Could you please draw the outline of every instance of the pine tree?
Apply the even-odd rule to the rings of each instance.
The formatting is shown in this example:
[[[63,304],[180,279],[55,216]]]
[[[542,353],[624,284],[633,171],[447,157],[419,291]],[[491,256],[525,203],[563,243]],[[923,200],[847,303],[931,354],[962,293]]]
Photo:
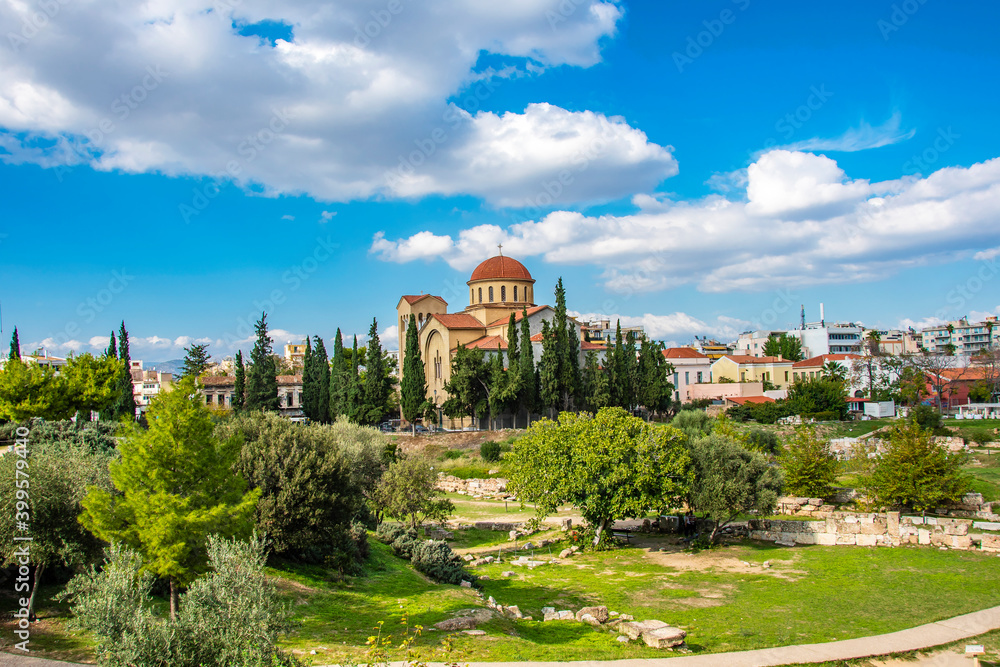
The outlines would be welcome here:
[[[261,317],[255,324],[257,339],[251,352],[250,367],[247,378],[247,393],[244,407],[249,411],[258,410],[279,410],[279,402],[277,390],[277,376],[276,369],[272,355],[272,340],[268,335],[266,313],[262,313]]]
[[[425,410],[427,401],[426,396],[427,392],[425,370],[419,347],[419,337],[415,315],[411,314],[408,323],[405,337],[403,375],[400,389],[401,395],[401,409],[403,418],[411,423],[415,435],[415,420],[422,415]]]
[[[383,354],[377,329],[377,319],[373,318],[368,337],[365,364],[365,374],[363,394],[363,405],[362,424],[375,425],[381,422],[385,414],[392,387],[388,373],[388,369]]]
[[[12,335],[8,360],[15,362],[20,362],[21,359],[20,354],[20,350],[19,337],[17,327],[15,327]]]
[[[126,419],[132,422],[135,418],[136,406],[134,398],[134,389],[132,381],[128,333],[122,320],[118,337],[118,357],[121,363],[118,379],[116,383],[115,396],[111,411],[114,419]]]
[[[208,344],[194,344],[184,349],[186,354],[183,361],[181,377],[192,377],[196,378],[200,377],[207,367],[209,363],[209,355],[207,351]]]
[[[112,331],[110,337],[109,347],[107,349],[104,355],[110,358],[118,358],[118,351],[115,333],[116,332]]]
[[[316,336],[313,351],[313,361],[318,384],[317,407],[317,420],[323,423],[330,423],[330,389],[331,377],[329,360],[325,345],[321,336]]]
[[[534,364],[534,353],[530,330],[530,325],[526,309],[523,309],[520,330],[520,342],[518,364],[519,375],[518,390],[518,401],[521,409],[525,411],[526,426],[530,425],[531,413],[536,407],[538,400],[538,384]]]
[[[330,394],[329,403],[329,416],[331,421],[335,421],[340,416],[350,414],[347,408],[347,384],[349,377],[350,369],[347,364],[343,346],[342,331],[338,328],[335,336],[333,356],[331,366],[329,389]]]
[[[233,410],[237,412],[242,411],[245,404],[246,380],[246,371],[243,359],[242,352],[238,350],[235,359],[235,367],[234,372],[235,376],[234,385],[234,395],[232,401]]]
[[[306,347],[303,360],[302,375],[302,382],[301,405],[305,416],[311,421],[316,421],[318,378],[316,378],[313,366],[313,355],[311,337],[307,336],[306,341]]]

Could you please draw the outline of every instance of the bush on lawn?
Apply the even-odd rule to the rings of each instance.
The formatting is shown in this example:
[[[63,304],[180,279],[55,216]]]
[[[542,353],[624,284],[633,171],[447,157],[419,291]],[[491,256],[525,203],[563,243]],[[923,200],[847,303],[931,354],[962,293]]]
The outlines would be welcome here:
[[[469,579],[469,575],[465,572],[462,559],[455,553],[447,543],[443,541],[427,540],[416,544],[412,551],[411,561],[417,570],[442,583],[458,585],[464,579]]]
[[[494,441],[486,441],[481,444],[480,449],[480,454],[483,460],[490,462],[495,462],[500,460],[502,449],[501,443]]]

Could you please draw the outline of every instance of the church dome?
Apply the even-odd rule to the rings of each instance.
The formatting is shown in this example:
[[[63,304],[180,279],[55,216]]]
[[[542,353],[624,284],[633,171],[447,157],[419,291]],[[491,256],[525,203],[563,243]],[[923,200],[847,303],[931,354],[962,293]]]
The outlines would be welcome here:
[[[476,267],[471,276],[470,282],[485,280],[509,279],[518,280],[524,280],[534,282],[528,270],[518,261],[509,257],[498,255],[484,261]]]

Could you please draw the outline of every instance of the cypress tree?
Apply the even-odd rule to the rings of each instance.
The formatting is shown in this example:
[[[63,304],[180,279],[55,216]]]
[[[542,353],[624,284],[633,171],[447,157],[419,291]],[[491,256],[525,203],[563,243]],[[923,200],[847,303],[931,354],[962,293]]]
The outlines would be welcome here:
[[[272,340],[268,335],[266,313],[262,313],[261,317],[255,324],[257,339],[251,352],[250,367],[247,378],[247,393],[245,404],[246,410],[268,410],[277,411],[279,407],[279,401],[277,391],[277,374],[274,360],[272,356]]]
[[[10,345],[9,358],[8,356],[9,361],[13,361],[20,362],[20,350],[19,337],[17,327],[15,327],[12,336]]]
[[[616,323],[616,333],[614,346],[606,354],[610,401],[609,405],[617,407],[627,407],[627,372],[624,361],[625,354],[622,339],[620,319]]]
[[[419,347],[419,337],[415,315],[411,314],[408,322],[403,350],[404,354],[403,376],[400,389],[401,397],[401,409],[403,418],[410,422],[415,436],[415,420],[423,414],[427,401],[426,394],[427,392],[425,370]]]
[[[653,413],[662,410],[670,401],[670,394],[672,387],[668,379],[670,365],[662,353],[663,345],[644,340],[641,344],[638,363],[638,379],[636,395],[636,402],[646,408],[651,418]]]
[[[115,332],[111,331],[109,346],[106,351],[104,355],[110,358],[118,358],[118,352],[116,339]]]
[[[507,332],[507,343],[508,369],[517,372],[519,358],[518,349],[519,345],[518,336],[518,329],[514,313],[510,313]]]
[[[317,397],[316,393],[318,388],[313,366],[313,357],[311,337],[307,335],[306,342],[306,348],[303,360],[302,375],[302,384],[301,405],[304,414],[310,421],[316,421]]]
[[[529,321],[526,309],[522,309],[522,319],[521,317],[518,365],[519,375],[519,401],[521,409],[525,410],[526,426],[530,425],[531,411],[535,409],[538,399],[538,384],[534,366],[534,354]],[[510,364],[513,365],[513,358]]]
[[[329,360],[322,336],[315,336],[316,341],[313,351],[313,363],[318,384],[317,399],[317,419],[322,423],[330,423],[330,393],[331,377]]]
[[[349,377],[349,369],[345,355],[341,330],[338,328],[335,336],[333,357],[332,359],[329,392],[330,392],[329,409],[330,419],[334,421],[341,415],[351,416],[347,406],[347,384]]]
[[[623,368],[625,381],[623,385],[627,402],[622,406],[630,410],[637,402],[637,397],[639,385],[639,373],[638,356],[634,334],[628,334],[624,348]]]
[[[362,417],[362,388],[359,375],[359,352],[357,336],[354,334],[351,360],[346,383],[345,384],[345,411],[351,421],[360,422]]]
[[[596,413],[599,409],[608,405],[610,401],[608,377],[605,371],[600,367],[597,352],[592,350],[587,353],[581,381],[581,391],[582,401],[587,409]]]
[[[362,423],[372,425],[379,424],[386,413],[386,407],[390,397],[391,385],[388,375],[388,369],[383,354],[377,329],[377,319],[373,319],[368,338],[365,365],[365,378],[363,392],[363,406]]]
[[[245,369],[242,352],[238,350],[236,354],[234,376],[235,374],[234,387],[234,395],[232,401],[233,410],[236,412],[242,411],[245,403],[246,380]]]
[[[559,353],[557,336],[545,319],[542,329],[542,354],[538,365],[539,385],[539,396],[541,405],[551,412],[559,403],[561,398],[559,376]]]
[[[116,394],[112,409],[113,419],[126,419],[134,422],[136,407],[134,396],[134,388],[132,382],[128,333],[122,320],[119,332],[118,341],[118,357],[121,363],[121,367],[116,384],[115,394]]]

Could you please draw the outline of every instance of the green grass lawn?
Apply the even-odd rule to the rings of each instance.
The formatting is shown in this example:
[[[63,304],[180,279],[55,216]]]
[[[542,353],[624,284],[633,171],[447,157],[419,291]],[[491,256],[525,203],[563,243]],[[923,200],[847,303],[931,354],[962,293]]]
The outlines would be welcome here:
[[[717,652],[842,639],[889,632],[1000,604],[1000,572],[996,558],[979,553],[919,548],[798,547],[790,549],[750,542],[694,553],[678,551],[669,537],[644,536],[640,547],[579,555],[560,564],[529,570],[506,563],[479,567],[474,573],[491,577],[482,583],[484,594],[505,605],[517,604],[534,621],[496,619],[480,626],[486,637],[455,636],[456,654],[443,655],[444,633],[426,630],[415,644],[428,660],[570,660],[661,657],[665,654],[640,644],[618,645],[615,632],[574,622],[540,622],[542,606],[576,610],[587,604],[606,604],[610,609],[634,615],[637,620],[658,619],[688,629],[688,646],[695,652]],[[364,656],[366,643],[380,620],[396,642],[403,632],[402,619],[428,628],[462,609],[483,607],[472,590],[431,582],[373,538],[369,575],[336,582],[323,568],[287,566],[270,572],[301,626],[281,643],[315,665]],[[48,632],[38,643],[60,651],[60,657],[79,660],[89,650],[86,638],[67,634],[64,611],[47,600],[55,588],[42,599]],[[477,534],[467,536],[467,542],[482,543],[487,537]],[[672,550],[652,553],[647,547],[660,545]],[[504,570],[517,572],[513,578],[501,577]],[[759,565],[770,560],[769,570]]]
[[[874,420],[863,421],[841,422],[836,424],[832,427],[828,437],[832,438],[857,437],[870,433],[878,429],[891,424],[894,420],[882,419],[872,419]]]
[[[971,490],[982,494],[985,501],[995,501],[1000,500],[1000,467],[973,467],[969,466],[964,469],[972,478]]]

